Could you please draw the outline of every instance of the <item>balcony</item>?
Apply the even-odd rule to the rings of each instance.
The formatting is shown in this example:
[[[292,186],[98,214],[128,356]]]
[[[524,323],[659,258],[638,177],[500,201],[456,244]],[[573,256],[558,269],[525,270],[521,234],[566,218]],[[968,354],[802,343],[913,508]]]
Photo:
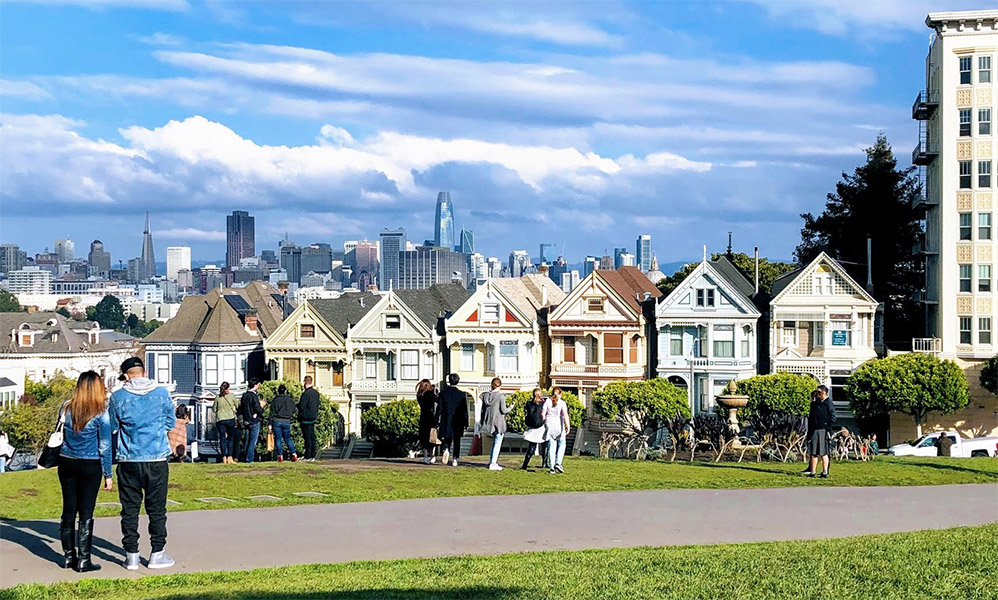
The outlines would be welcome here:
[[[912,165],[925,166],[930,164],[939,156],[938,142],[927,140],[920,140],[912,152]]]
[[[917,95],[912,107],[912,118],[916,120],[928,120],[934,115],[939,105],[939,94],[938,90],[922,90]]]
[[[914,202],[914,208],[923,212],[938,207],[939,203],[935,193],[927,193],[923,191],[916,199]]]
[[[398,381],[394,380],[366,379],[353,380],[350,385],[351,391],[367,391],[390,392],[394,392],[400,389],[407,389],[407,387],[415,388],[415,382],[410,386],[400,386]]]
[[[637,365],[590,365],[568,364],[552,364],[551,369],[551,377],[573,377],[582,378],[589,377],[618,379],[640,377],[644,377],[644,367]]]
[[[930,243],[925,234],[924,233],[919,235],[912,249],[913,254],[930,255],[938,255],[939,252],[935,245]]]
[[[941,338],[913,338],[912,343],[912,348],[913,352],[937,355],[941,353]]]

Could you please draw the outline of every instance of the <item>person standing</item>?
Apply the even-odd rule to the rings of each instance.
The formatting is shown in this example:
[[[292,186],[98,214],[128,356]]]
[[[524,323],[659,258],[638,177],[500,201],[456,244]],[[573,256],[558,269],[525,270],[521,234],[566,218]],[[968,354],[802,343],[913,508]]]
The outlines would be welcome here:
[[[187,460],[187,426],[190,421],[190,412],[187,406],[183,405],[178,405],[175,411],[176,422],[174,427],[167,434],[171,451],[170,462],[185,462]]]
[[[248,390],[241,396],[239,411],[245,426],[243,433],[243,444],[245,452],[245,462],[250,463],[254,462],[255,454],[263,413],[263,406],[257,393],[259,386],[259,379],[251,378],[248,383]]]
[[[215,424],[219,439],[220,452],[223,464],[230,464],[235,462],[233,459],[232,444],[235,433],[235,413],[238,403],[236,396],[229,391],[231,385],[227,382],[223,382],[220,387],[219,394],[215,399],[212,406],[212,410],[215,416]]]
[[[457,388],[460,378],[458,374],[452,373],[448,375],[448,386],[440,395],[437,409],[438,417],[438,433],[444,446],[442,458],[446,465],[453,451],[451,465],[457,467],[460,454],[460,441],[469,422],[467,393]]]
[[[140,506],[144,503],[149,522],[148,528],[152,552],[146,565],[151,569],[169,568],[175,561],[164,552],[167,536],[166,504],[169,479],[169,466],[167,462],[170,452],[167,434],[175,425],[174,405],[169,393],[147,377],[143,362],[139,357],[125,359],[121,366],[123,386],[112,394],[109,410],[111,429],[117,431],[117,471],[121,509],[121,526],[126,557],[125,568],[136,571],[139,567],[138,525]]]
[[[7,433],[0,429],[0,473],[5,473],[8,462],[12,460],[16,452],[16,451],[10,443]]]
[[[545,438],[549,443],[548,452],[548,461],[550,465],[549,473],[564,473],[563,462],[567,436],[570,430],[570,422],[566,404],[562,397],[562,389],[555,386],[552,390],[552,396],[545,404],[543,411],[544,424],[547,430]]]
[[[827,479],[829,475],[829,441],[832,428],[836,421],[834,405],[828,395],[828,388],[821,384],[812,394],[808,418],[808,452],[810,457],[809,466],[803,473],[806,477],[814,477],[819,457],[822,463],[822,473],[817,477]]]
[[[315,432],[315,424],[318,419],[320,400],[319,392],[313,387],[313,376],[306,376],[303,380],[304,390],[300,398],[298,409],[298,416],[302,433],[304,446],[304,459],[310,462],[314,461],[317,454]]]
[[[108,413],[106,388],[100,376],[94,370],[80,374],[72,397],[62,409],[64,417],[63,440],[58,467],[58,478],[62,492],[63,504],[60,526],[60,537],[63,553],[63,568],[72,568],[80,573],[100,570],[101,566],[93,564],[91,557],[93,528],[93,513],[101,483],[106,491],[112,490],[111,425]],[[78,516],[78,528],[73,529]]]
[[[483,410],[484,417],[479,430],[482,435],[488,435],[493,437],[493,444],[488,469],[495,471],[500,471],[504,469],[498,464],[498,458],[500,453],[502,441],[507,430],[506,415],[510,409],[505,400],[505,395],[500,392],[501,380],[497,377],[491,380],[491,390],[482,394]]]
[[[545,401],[540,388],[535,388],[533,391],[532,399],[525,404],[524,408],[526,429],[523,436],[528,445],[521,468],[523,470],[527,470],[531,459],[537,451],[538,447],[544,440],[545,434],[543,411]]]
[[[437,395],[433,385],[428,379],[422,379],[416,387],[416,399],[420,409],[420,415],[418,425],[419,438],[422,447],[424,464],[431,464],[436,462],[436,444],[431,441],[431,432],[437,425],[436,415],[437,409]]]
[[[271,403],[270,419],[271,419],[270,427],[275,439],[275,450],[278,462],[284,462],[284,446],[288,449],[292,461],[297,462],[298,458],[291,434],[291,420],[295,412],[295,404],[293,399],[287,392],[287,386],[280,384],[276,395]]]

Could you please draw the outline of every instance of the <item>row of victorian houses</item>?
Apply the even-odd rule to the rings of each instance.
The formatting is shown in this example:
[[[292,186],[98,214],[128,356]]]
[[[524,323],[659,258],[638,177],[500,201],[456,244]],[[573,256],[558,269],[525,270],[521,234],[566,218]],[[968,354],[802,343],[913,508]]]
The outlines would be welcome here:
[[[688,391],[693,412],[713,410],[714,398],[728,382],[767,372],[785,371],[810,375],[831,388],[834,401],[843,401],[838,390],[855,367],[877,356],[877,302],[832,259],[823,254],[809,264],[778,279],[768,296],[725,255],[715,261],[705,260],[666,298],[637,267],[593,271],[567,295],[545,273],[489,280],[470,293],[458,284],[435,285],[429,289],[347,293],[335,299],[310,300],[293,307],[283,291],[258,282],[245,288],[216,290],[207,296],[186,298],[177,316],[145,338],[148,371],[178,397],[207,404],[226,380],[239,395],[250,377],[300,379],[311,374],[318,389],[338,405],[348,433],[359,433],[361,413],[368,408],[397,398],[414,398],[417,382],[425,378],[439,385],[451,371],[461,376],[461,387],[477,399],[496,376],[508,392],[557,385],[574,392],[590,408],[592,393],[610,381],[663,377]]]

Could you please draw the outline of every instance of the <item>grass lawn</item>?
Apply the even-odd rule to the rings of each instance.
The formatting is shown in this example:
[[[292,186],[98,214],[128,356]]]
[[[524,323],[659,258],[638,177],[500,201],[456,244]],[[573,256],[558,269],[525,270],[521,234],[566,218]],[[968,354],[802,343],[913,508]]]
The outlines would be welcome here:
[[[870,462],[847,462],[833,464],[829,481],[799,477],[802,463],[682,463],[566,458],[564,475],[553,476],[543,472],[524,472],[517,469],[520,459],[512,456],[501,461],[508,469],[498,473],[485,470],[484,457],[476,457],[463,467],[428,466],[414,460],[333,461],[310,463],[258,463],[250,465],[183,464],[171,466],[169,498],[181,504],[169,506],[170,511],[314,503],[334,503],[436,497],[677,488],[766,488],[825,485],[842,486],[880,486],[979,483],[998,483],[998,460],[991,458],[958,459],[936,458],[883,458]],[[0,476],[0,519],[59,518],[61,497],[56,471],[52,470],[11,472]],[[197,498],[224,496],[236,501],[224,504],[206,504]],[[97,502],[116,502],[118,492],[101,492]],[[246,497],[264,494],[279,497],[280,501],[258,502]],[[97,516],[117,515],[118,508],[98,507]],[[325,492],[326,497],[299,497],[292,494],[307,491]]]
[[[979,600],[998,598],[995,575],[998,562],[998,525],[815,541],[531,553],[484,557],[467,557],[301,566],[239,572],[157,576],[134,580],[87,580],[73,584],[21,586],[0,592],[0,598],[132,600],[142,598],[168,598],[176,600],[215,599],[403,599],[591,599],[672,598],[690,600],[724,598],[751,599],[878,600],[936,598]]]

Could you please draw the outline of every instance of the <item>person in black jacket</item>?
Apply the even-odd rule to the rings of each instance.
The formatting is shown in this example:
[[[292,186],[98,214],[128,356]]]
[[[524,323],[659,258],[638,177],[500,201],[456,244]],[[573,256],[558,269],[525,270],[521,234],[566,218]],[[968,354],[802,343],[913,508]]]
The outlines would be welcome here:
[[[431,464],[436,462],[436,443],[431,438],[432,429],[437,426],[437,395],[433,385],[428,379],[423,379],[418,384],[416,390],[416,399],[420,409],[420,414],[418,424],[419,439],[422,447],[424,464]]]
[[[256,445],[258,439],[265,402],[261,403],[257,391],[259,387],[259,380],[251,378],[248,383],[248,390],[242,395],[239,408],[240,413],[247,428],[243,430],[243,444],[245,451],[245,462],[250,463],[254,462]]]
[[[320,399],[319,393],[313,386],[313,376],[306,376],[303,381],[304,388],[298,407],[298,413],[304,444],[304,459],[311,462],[315,460],[316,452],[315,424],[318,419]]]
[[[545,432],[543,414],[544,398],[540,388],[534,388],[532,400],[527,402],[524,407],[525,415],[525,423],[526,429],[524,433],[524,439],[528,442],[528,446],[521,469],[527,470],[531,459],[536,452],[538,445],[543,443]]]
[[[440,394],[437,408],[438,420],[438,434],[444,447],[442,456],[444,465],[448,462],[450,453],[449,447],[453,447],[453,457],[452,466],[458,466],[458,461],[460,454],[460,441],[469,422],[468,405],[468,394],[456,387],[460,380],[458,373],[453,373],[447,376],[449,386]]]
[[[808,452],[810,456],[809,468],[802,473],[806,476],[814,477],[818,459],[821,458],[823,470],[819,478],[829,478],[829,440],[832,429],[836,421],[834,405],[828,395],[827,386],[821,385],[813,392],[808,419]]]
[[[295,403],[292,397],[287,394],[287,387],[281,383],[278,388],[277,396],[271,401],[270,422],[270,427],[275,439],[275,452],[278,462],[284,462],[284,446],[288,449],[292,461],[297,462],[298,458],[291,434],[291,420],[295,412]]]

